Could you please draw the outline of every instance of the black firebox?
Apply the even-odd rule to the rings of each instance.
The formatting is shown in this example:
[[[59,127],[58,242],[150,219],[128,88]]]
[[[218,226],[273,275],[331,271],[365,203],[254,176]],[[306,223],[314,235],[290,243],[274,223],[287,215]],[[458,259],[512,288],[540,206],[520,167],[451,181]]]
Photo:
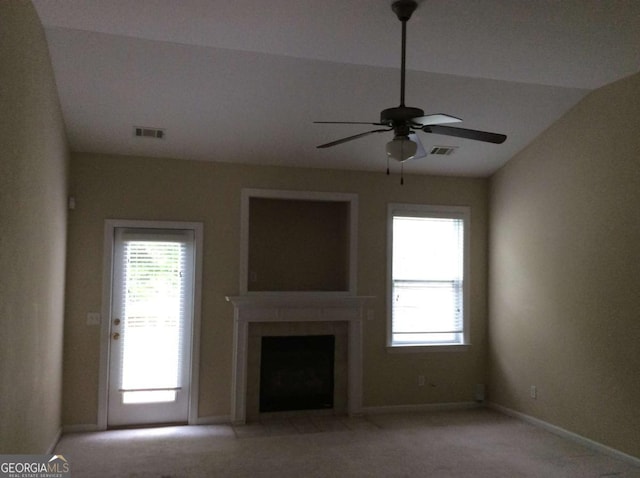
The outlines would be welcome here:
[[[333,409],[334,383],[334,363],[335,337],[331,335],[311,335],[309,336],[271,336],[262,338],[260,377],[260,412],[292,411],[296,410]]]

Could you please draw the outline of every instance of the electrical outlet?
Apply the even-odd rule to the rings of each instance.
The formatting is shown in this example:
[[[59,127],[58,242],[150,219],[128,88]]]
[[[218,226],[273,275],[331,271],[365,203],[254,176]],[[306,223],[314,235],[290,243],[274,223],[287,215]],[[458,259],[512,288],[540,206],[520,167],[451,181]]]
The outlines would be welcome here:
[[[531,385],[530,388],[530,397],[533,399],[537,399],[537,388],[535,385]]]
[[[418,386],[423,387],[421,386],[425,386],[425,376],[423,375],[419,375],[418,378]]]

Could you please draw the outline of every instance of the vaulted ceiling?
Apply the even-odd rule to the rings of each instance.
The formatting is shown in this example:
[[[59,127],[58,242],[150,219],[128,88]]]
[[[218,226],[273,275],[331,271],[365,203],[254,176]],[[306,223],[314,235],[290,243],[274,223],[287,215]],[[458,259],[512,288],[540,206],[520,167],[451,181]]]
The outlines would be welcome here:
[[[390,9],[391,0],[33,0],[47,36],[71,149],[75,151],[323,168],[385,171],[386,165],[385,145],[393,133],[378,134],[327,149],[315,149],[320,144],[373,128],[363,125],[322,125],[312,121],[378,121],[381,109],[399,105],[400,23]],[[592,90],[640,70],[640,3],[636,0],[422,0],[408,25],[406,103],[432,113],[447,113],[465,119],[459,126],[508,134],[507,142],[497,145],[425,133],[419,135],[427,151],[436,145],[457,147],[451,156],[432,155],[406,163],[405,172],[484,177],[494,172]],[[134,137],[133,126],[164,128],[166,136],[161,140]]]

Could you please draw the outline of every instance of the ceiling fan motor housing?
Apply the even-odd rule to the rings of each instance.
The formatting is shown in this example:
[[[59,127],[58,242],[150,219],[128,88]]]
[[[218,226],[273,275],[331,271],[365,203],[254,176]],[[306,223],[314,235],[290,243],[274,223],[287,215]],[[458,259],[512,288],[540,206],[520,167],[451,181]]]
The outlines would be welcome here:
[[[414,118],[424,116],[424,112],[422,109],[413,107],[400,106],[383,110],[380,115],[380,123],[393,126],[409,123]]]

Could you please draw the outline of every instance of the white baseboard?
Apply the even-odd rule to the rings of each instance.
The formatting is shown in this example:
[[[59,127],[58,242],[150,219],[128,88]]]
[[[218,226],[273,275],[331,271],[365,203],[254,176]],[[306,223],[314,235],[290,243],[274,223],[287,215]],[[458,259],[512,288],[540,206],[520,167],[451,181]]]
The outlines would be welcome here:
[[[46,454],[48,455],[53,453],[59,441],[63,431],[62,427],[60,427],[51,443],[47,449]]]
[[[362,407],[360,413],[365,415],[369,414],[370,415],[396,413],[427,412],[432,411],[440,411],[457,410],[470,409],[482,407],[482,404],[474,402],[450,402],[448,403],[413,404],[407,405],[377,406],[369,407]]]
[[[575,433],[544,421],[517,411],[511,409],[495,403],[489,402],[487,407],[507,415],[521,420],[560,436],[581,444],[591,449],[624,461],[636,466],[640,466],[640,458],[630,455]]]
[[[222,415],[220,416],[216,416],[198,417],[194,424],[197,425],[210,425],[227,424],[231,424],[231,415]]]
[[[65,425],[61,430],[61,434],[106,431],[95,424],[77,424],[73,425]],[[198,425],[221,424],[229,424],[231,421],[229,415],[225,415],[221,416],[198,417],[195,422],[189,425]]]
[[[93,432],[100,431],[104,431],[96,424],[76,424],[74,425],[64,425],[62,429],[63,434],[72,433]]]

